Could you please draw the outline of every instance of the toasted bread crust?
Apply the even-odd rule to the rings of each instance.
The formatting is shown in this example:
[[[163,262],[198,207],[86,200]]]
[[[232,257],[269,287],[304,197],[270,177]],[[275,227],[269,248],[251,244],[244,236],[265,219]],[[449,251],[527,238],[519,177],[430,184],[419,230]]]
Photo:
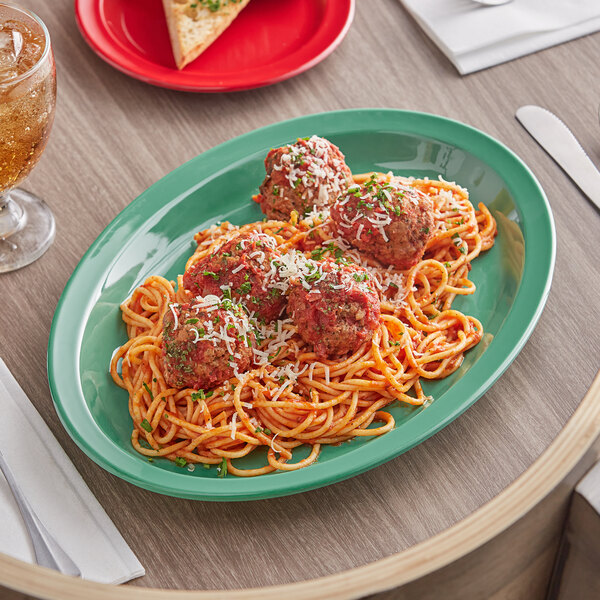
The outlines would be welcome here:
[[[181,69],[194,60],[212,44],[233,21],[250,0],[229,1],[221,6],[218,10],[212,11],[200,2],[190,2],[182,4],[173,0],[163,0],[163,5],[167,21],[174,57],[177,67]],[[195,18],[190,17],[190,4],[195,4],[194,10],[197,14]]]

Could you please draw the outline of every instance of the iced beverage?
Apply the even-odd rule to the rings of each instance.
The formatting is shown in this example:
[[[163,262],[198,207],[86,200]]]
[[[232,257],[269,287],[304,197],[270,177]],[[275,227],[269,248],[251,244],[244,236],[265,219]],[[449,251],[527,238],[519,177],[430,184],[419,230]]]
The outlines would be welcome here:
[[[45,47],[49,42],[40,23],[26,13],[9,6],[0,5],[0,194],[7,192],[24,180],[40,158],[49,136],[54,114],[56,92],[54,62],[50,53],[50,60],[43,60],[49,49]]]

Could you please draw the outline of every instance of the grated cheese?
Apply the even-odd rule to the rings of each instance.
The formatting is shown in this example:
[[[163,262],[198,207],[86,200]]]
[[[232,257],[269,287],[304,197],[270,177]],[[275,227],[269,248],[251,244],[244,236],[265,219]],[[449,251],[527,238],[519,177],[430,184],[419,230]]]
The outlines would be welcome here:
[[[283,383],[283,384],[272,397],[271,399],[272,401],[276,401],[281,395],[285,390],[285,389],[291,385],[293,383],[289,380]]]
[[[270,444],[272,451],[278,454],[281,454],[281,452],[275,449],[274,446],[274,442],[279,433],[276,433],[272,439]]]
[[[179,307],[179,304],[175,304],[171,303],[169,306],[174,318],[174,326],[172,330],[173,331],[174,331],[178,328],[179,324],[178,317],[175,311],[175,307]]]

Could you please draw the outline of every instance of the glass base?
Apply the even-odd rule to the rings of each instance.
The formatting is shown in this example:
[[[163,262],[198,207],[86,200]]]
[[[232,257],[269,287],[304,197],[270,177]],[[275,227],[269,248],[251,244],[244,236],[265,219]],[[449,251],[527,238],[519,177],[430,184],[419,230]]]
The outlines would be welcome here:
[[[12,271],[23,267],[37,260],[50,247],[55,235],[55,221],[52,213],[44,201],[32,194],[21,189],[13,189],[9,194],[10,199],[8,205],[0,211],[0,223],[3,219],[1,213],[9,208],[11,202],[15,204],[10,211],[19,216],[18,223],[13,227],[9,227],[4,237],[0,236],[0,272]]]

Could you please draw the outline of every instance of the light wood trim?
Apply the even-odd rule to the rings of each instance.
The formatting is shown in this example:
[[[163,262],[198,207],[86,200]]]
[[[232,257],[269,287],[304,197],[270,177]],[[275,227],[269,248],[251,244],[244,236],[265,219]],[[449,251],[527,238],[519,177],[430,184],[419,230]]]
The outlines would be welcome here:
[[[443,532],[402,552],[353,570],[326,577],[293,584],[246,590],[201,591],[165,590],[123,586],[115,587],[70,578],[50,570],[0,555],[0,584],[48,600],[80,600],[83,596],[88,600],[175,600],[188,599],[273,600],[285,597],[291,600],[312,599],[332,600],[346,598],[355,598],[400,586],[429,574],[463,557],[501,533],[525,515],[563,481],[596,440],[600,431],[600,374],[598,374],[580,405],[555,440],[531,467],[495,498],[465,519]]]

